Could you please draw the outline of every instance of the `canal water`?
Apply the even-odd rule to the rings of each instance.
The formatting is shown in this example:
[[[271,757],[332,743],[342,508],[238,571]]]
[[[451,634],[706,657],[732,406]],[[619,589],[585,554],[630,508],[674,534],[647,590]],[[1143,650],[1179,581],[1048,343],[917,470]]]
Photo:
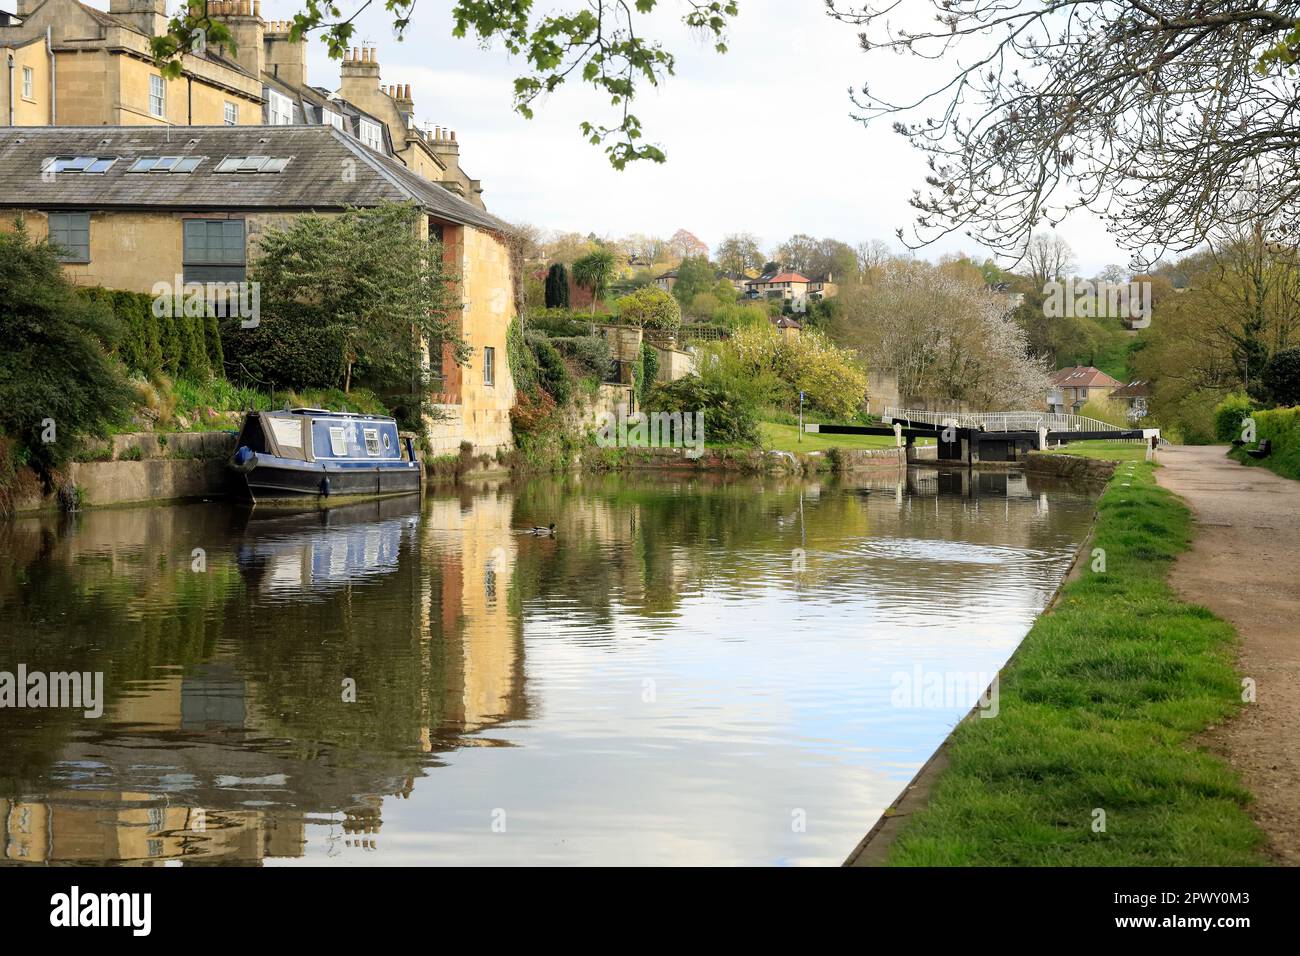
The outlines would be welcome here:
[[[0,863],[530,864],[839,864],[971,705],[1050,599],[1092,521],[1092,494],[1033,476],[916,470],[866,480],[837,482],[591,477],[466,486],[455,493],[352,505],[325,512],[265,513],[214,503],[97,511],[0,523],[0,672],[102,674],[102,717],[63,707],[0,709]],[[520,532],[555,522],[555,538]]]

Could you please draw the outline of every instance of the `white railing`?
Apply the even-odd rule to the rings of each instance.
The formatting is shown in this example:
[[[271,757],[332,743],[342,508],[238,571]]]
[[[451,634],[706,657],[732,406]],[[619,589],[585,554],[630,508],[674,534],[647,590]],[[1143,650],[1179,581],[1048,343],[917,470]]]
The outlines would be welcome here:
[[[882,415],[883,420],[913,421],[937,425],[954,424],[958,427],[983,428],[988,431],[1036,431],[1043,426],[1052,431],[1111,431],[1121,427],[1088,417],[1070,414],[1041,411],[962,412],[909,409],[887,406]],[[1138,442],[1146,439],[1117,439],[1117,440]]]

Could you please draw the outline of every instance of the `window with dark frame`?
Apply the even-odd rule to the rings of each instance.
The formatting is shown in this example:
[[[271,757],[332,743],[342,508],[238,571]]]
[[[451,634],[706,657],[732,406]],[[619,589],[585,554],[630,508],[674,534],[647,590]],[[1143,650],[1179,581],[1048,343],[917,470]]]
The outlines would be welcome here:
[[[241,219],[210,220],[206,219],[186,219],[183,224],[183,256],[184,278],[185,282],[243,282],[246,275],[245,221]]]
[[[60,248],[59,259],[64,262],[89,263],[90,259],[89,246],[89,213],[81,212],[48,213],[49,241]]]
[[[485,386],[494,386],[495,382],[495,349],[492,347],[484,347],[483,380]]]

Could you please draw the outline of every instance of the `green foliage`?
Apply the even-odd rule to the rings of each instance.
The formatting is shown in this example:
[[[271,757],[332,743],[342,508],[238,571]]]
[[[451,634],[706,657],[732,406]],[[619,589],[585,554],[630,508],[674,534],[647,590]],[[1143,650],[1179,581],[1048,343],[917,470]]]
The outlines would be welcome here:
[[[561,354],[574,362],[580,375],[584,377],[595,377],[598,381],[603,380],[609,370],[611,358],[609,346],[603,336],[587,334],[579,336],[563,337],[551,337],[550,341]]]
[[[677,269],[677,279],[671,292],[682,305],[689,305],[698,294],[711,291],[717,283],[717,274],[713,265],[703,255],[683,258]]]
[[[1300,405],[1300,346],[1274,352],[1262,374],[1262,382],[1272,402],[1280,406]]]
[[[1300,481],[1300,407],[1257,411],[1253,413],[1258,441],[1269,441],[1271,448],[1269,455],[1262,459],[1255,459],[1246,454],[1246,447],[1235,449],[1230,454],[1245,465],[1265,467],[1286,478]]]
[[[1127,416],[1127,410],[1119,401],[1112,401],[1106,397],[1096,397],[1088,400],[1081,408],[1078,414],[1084,417],[1092,418],[1120,428],[1128,428],[1132,425]]]
[[[574,382],[561,354],[544,334],[530,330],[524,333],[524,340],[535,357],[538,367],[538,384],[558,406],[566,404],[571,396]]]
[[[1214,407],[1214,435],[1219,441],[1230,442],[1242,439],[1242,421],[1252,415],[1255,405],[1247,395],[1232,392]]]
[[[124,422],[131,396],[111,355],[123,332],[108,303],[81,296],[65,276],[57,258],[48,243],[34,243],[21,225],[13,232],[0,232],[0,374],[0,431],[14,441],[13,455],[45,474],[75,454],[83,438],[107,434],[109,427]]]
[[[528,329],[541,331],[552,337],[573,337],[591,334],[592,322],[588,316],[579,317],[569,309],[549,309],[530,315],[527,324]]]
[[[681,309],[674,296],[655,286],[645,286],[616,301],[616,307],[620,320],[626,324],[638,326],[643,328],[674,332],[680,328],[682,322]]]
[[[644,405],[656,383],[659,367],[658,354],[654,347],[647,343],[643,342],[638,356],[638,360],[634,369],[634,375],[636,391],[639,402]]]
[[[654,412],[680,412],[703,413],[703,424],[706,441],[711,444],[724,445],[757,446],[760,442],[759,428],[751,407],[722,388],[718,383],[706,380],[697,375],[690,375],[672,382],[659,384],[652,388],[643,405],[643,409]]]
[[[519,394],[534,394],[538,384],[539,368],[536,358],[525,340],[523,327],[519,319],[513,319],[509,325],[507,331],[507,357],[512,379]]]
[[[1248,813],[1249,796],[1228,764],[1194,744],[1201,732],[1241,709],[1241,687],[1233,666],[1233,628],[1201,607],[1182,602],[1166,581],[1173,559],[1188,546],[1192,516],[1176,497],[1155,485],[1152,466],[1139,462],[1121,481],[1118,474],[1100,500],[1093,545],[1106,553],[1106,572],[1086,571],[1062,590],[1060,604],[1038,620],[1000,675],[996,719],[971,719],[957,726],[950,740],[949,763],[925,807],[912,816],[888,854],[889,865],[1140,866],[1243,865],[1263,863],[1264,838]],[[1099,832],[1092,828],[1095,807],[1106,808],[1107,828]]]
[[[598,301],[602,298],[614,277],[616,264],[613,252],[599,247],[576,261],[573,266],[573,275],[575,283],[593,294],[591,311],[594,316]]]
[[[566,267],[561,263],[555,263],[549,268],[545,282],[545,305],[547,309],[568,309],[570,305],[570,291],[568,273]]]
[[[464,362],[469,352],[450,319],[455,305],[439,244],[419,238],[420,211],[412,204],[388,204],[366,209],[350,209],[338,216],[302,216],[283,229],[265,233],[250,279],[261,284],[261,315],[258,327],[244,330],[239,321],[229,321],[222,331],[231,373],[259,384],[351,388],[353,377],[362,378],[377,389],[404,394],[417,408],[428,392],[429,374],[424,367],[423,342],[436,357],[451,342],[457,361]]]
[[[741,329],[721,350],[735,353],[739,373],[771,384],[767,403],[797,409],[800,391],[804,392],[807,405],[839,420],[849,418],[857,412],[866,397],[867,377],[858,366],[854,353],[839,348],[814,329],[788,338],[770,325]]]

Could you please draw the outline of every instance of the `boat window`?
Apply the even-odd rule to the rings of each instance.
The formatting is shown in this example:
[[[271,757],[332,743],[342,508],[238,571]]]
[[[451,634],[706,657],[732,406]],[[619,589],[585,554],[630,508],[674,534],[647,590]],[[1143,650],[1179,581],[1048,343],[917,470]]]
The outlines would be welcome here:
[[[367,452],[370,456],[379,454],[379,434],[377,429],[368,428],[363,430]]]
[[[385,433],[383,436],[383,446],[385,450],[389,450],[391,447],[391,440],[389,434]]]
[[[329,431],[330,435],[331,454],[336,457],[343,457],[347,455],[348,447],[346,432],[345,427],[330,427]]]

